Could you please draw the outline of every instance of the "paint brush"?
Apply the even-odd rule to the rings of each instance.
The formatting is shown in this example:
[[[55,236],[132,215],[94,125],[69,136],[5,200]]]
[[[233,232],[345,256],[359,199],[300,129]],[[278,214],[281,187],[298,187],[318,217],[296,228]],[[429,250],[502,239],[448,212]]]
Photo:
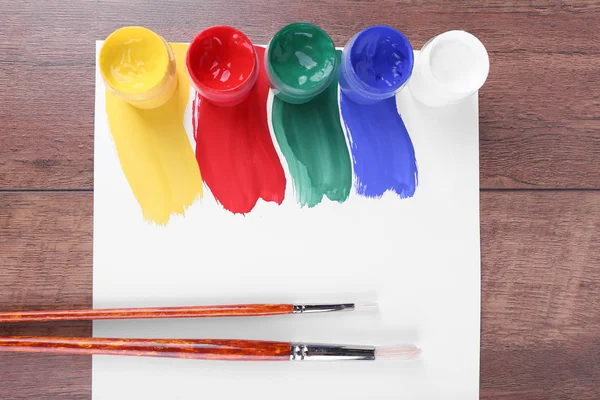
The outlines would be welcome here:
[[[0,337],[0,352],[19,352],[40,353],[131,356],[161,357],[233,361],[293,361],[314,360],[318,361],[383,360],[404,360],[416,358],[420,353],[420,349],[413,345],[375,346],[362,346],[334,345],[247,340],[199,339],[147,339],[47,337],[17,337]]]
[[[217,317],[247,317],[330,312],[341,311],[350,311],[374,309],[377,307],[376,303],[342,303],[338,304],[250,304],[228,305],[189,306],[175,307],[135,308],[92,309],[70,310],[27,311],[19,312],[0,312],[0,323],[15,322],[77,321],[86,320],[148,319],[167,318],[194,318]]]

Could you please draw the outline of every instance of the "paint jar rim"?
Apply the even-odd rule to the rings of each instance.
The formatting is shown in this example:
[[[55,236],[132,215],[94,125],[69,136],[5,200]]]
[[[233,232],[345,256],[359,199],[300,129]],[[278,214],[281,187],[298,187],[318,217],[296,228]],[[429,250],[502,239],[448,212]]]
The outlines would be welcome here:
[[[258,77],[259,69],[259,62],[257,53],[251,41],[244,33],[237,29],[230,26],[222,25],[216,25],[205,29],[198,33],[190,43],[186,56],[186,71],[192,85],[201,96],[218,105],[232,105],[237,104],[245,99],[256,82]],[[195,76],[192,66],[191,55],[191,49],[205,39],[212,35],[210,34],[218,30],[222,30],[229,31],[230,34],[236,34],[240,36],[244,42],[250,45],[254,57],[254,61],[246,78],[233,87],[225,89],[217,89],[204,84],[201,79]]]
[[[99,67],[101,75],[106,86],[114,95],[131,104],[139,108],[155,108],[160,106],[167,102],[174,92],[177,86],[176,65],[175,55],[168,42],[161,36],[149,29],[139,26],[127,26],[118,29],[111,33],[105,40],[100,50],[99,57]],[[154,42],[157,48],[160,48],[159,52],[160,58],[159,62],[164,71],[159,78],[149,87],[133,90],[126,90],[115,85],[110,73],[106,68],[106,63],[102,60],[107,57],[107,52],[112,41],[122,33],[131,30],[140,30],[145,32]]]
[[[427,67],[426,71],[427,77],[431,79],[432,84],[448,96],[459,97],[459,100],[472,94],[479,90],[483,85],[487,79],[489,72],[489,56],[485,47],[481,41],[475,36],[468,32],[460,30],[453,30],[442,33],[433,38],[424,45],[420,54],[426,53],[427,57]],[[437,46],[444,43],[458,40],[467,45],[472,52],[476,53],[474,69],[477,74],[477,78],[463,89],[465,90],[454,90],[451,86],[434,75],[431,66],[431,54]]]
[[[344,78],[352,88],[355,91],[361,96],[376,101],[384,100],[393,96],[403,89],[408,82],[412,74],[414,65],[414,51],[410,42],[404,34],[395,28],[385,25],[375,25],[364,29],[356,34],[351,38],[343,49],[340,73],[344,74]],[[359,77],[351,61],[351,55],[352,47],[358,39],[374,30],[379,30],[384,29],[394,34],[401,42],[404,47],[407,62],[409,66],[407,72],[405,79],[396,86],[388,89],[377,88],[367,84],[364,80]]]
[[[309,101],[324,91],[332,82],[338,67],[337,63],[336,50],[335,44],[331,38],[323,29],[316,25],[305,22],[295,22],[284,26],[275,33],[269,42],[264,57],[265,68],[269,82],[272,88],[283,93],[289,98],[293,99],[295,103],[304,103]],[[321,81],[320,83],[309,88],[295,88],[283,80],[274,70],[271,63],[272,43],[282,36],[290,31],[301,27],[308,27],[317,31],[328,41],[331,47],[331,52],[333,63],[333,67],[327,79]]]

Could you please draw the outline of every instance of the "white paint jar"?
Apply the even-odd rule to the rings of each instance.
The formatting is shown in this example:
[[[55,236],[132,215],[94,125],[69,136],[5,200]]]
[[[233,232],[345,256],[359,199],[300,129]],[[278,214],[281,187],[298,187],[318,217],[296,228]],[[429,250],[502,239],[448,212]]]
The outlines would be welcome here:
[[[431,107],[436,107],[460,102],[480,89],[486,80],[489,72],[489,57],[484,45],[473,35],[464,31],[448,31],[433,38],[424,45],[420,53],[416,58],[412,76],[408,84],[411,94],[419,101]]]

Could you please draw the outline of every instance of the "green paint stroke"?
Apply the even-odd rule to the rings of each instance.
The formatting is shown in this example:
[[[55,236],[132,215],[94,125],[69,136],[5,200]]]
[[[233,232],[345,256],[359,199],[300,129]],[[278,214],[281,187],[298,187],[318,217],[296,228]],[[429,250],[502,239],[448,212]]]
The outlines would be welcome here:
[[[272,119],[274,132],[289,169],[294,185],[298,202],[303,206],[314,207],[326,196],[332,201],[343,202],[348,198],[352,183],[352,166],[344,134],[340,122],[338,103],[338,84],[336,71],[334,81],[324,92],[310,102],[302,104],[292,104],[286,103],[275,97],[272,110]],[[339,63],[342,51],[335,51]]]

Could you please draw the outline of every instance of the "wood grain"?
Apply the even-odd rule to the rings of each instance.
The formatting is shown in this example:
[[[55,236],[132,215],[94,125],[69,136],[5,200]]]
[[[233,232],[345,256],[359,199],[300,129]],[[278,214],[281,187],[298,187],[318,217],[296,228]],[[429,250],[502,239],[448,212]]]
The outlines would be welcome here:
[[[29,311],[10,311],[0,312],[0,323],[38,322],[63,321],[106,320],[128,319],[187,318],[242,317],[270,316],[277,315],[292,314],[294,310],[293,304],[240,304],[238,305],[188,306],[176,307],[119,308],[111,309],[92,309]]]
[[[57,194],[33,193],[26,194],[12,193],[2,193],[0,197],[0,267],[0,310],[4,311],[55,308],[91,308],[92,304],[92,207],[93,201],[91,193],[83,193]]]
[[[481,385],[482,398],[493,399],[600,399],[600,192],[578,191],[537,191],[533,192],[484,192],[481,197],[482,288]]]
[[[78,356],[43,354],[9,353],[1,353],[0,358],[2,377],[0,384],[0,395],[3,400],[78,400],[91,399],[91,372],[92,364],[90,356]]]
[[[181,339],[140,339],[124,338],[56,337],[23,336],[0,337],[0,352],[40,353],[84,355],[105,355],[178,358],[208,360],[239,361],[290,361],[290,343],[281,342],[246,340]]]
[[[1,193],[0,198],[0,311],[64,308],[90,308],[92,304],[92,193]],[[67,400],[91,398],[91,358],[59,355],[13,354],[0,354],[0,399],[46,399]],[[30,335],[35,336],[92,336],[92,322],[61,322],[22,324],[0,324],[0,336]]]
[[[539,399],[558,398],[596,399],[600,397],[600,239],[600,191],[488,191],[481,193],[482,290],[481,399]],[[4,244],[0,257],[0,305],[1,310],[90,306],[92,293],[87,279],[66,279],[67,265],[86,265],[91,280],[91,244],[79,244],[82,232],[92,232],[92,193],[0,193],[0,243]],[[68,399],[90,398],[91,367],[89,358],[84,356],[12,355],[0,354],[0,399],[17,399],[15,388],[36,398],[48,393],[47,398]],[[92,334],[89,323],[54,323],[47,324],[0,324],[0,335],[65,336],[84,336]],[[63,245],[54,255],[45,248],[58,239]],[[76,274],[86,278],[86,271],[82,270]],[[42,274],[46,279],[35,279]]]
[[[272,34],[285,23],[301,20],[324,26],[338,45],[344,44],[352,34],[371,24],[389,24],[406,32],[416,48],[436,34],[446,30],[459,28],[474,32],[486,45],[490,53],[491,69],[488,81],[481,92],[480,108],[481,126],[481,187],[486,188],[600,188],[600,50],[600,6],[598,1],[491,1],[483,3],[463,1],[348,1],[334,0],[294,2],[283,8],[279,2],[237,0],[228,2],[188,0],[174,2],[113,0],[90,2],[47,0],[41,8],[37,2],[0,0],[0,86],[3,90],[0,112],[0,189],[91,189],[93,185],[94,42],[122,25],[140,24],[153,29],[171,41],[188,41],[201,29],[212,24],[228,24],[240,28],[256,43],[266,43]]]

